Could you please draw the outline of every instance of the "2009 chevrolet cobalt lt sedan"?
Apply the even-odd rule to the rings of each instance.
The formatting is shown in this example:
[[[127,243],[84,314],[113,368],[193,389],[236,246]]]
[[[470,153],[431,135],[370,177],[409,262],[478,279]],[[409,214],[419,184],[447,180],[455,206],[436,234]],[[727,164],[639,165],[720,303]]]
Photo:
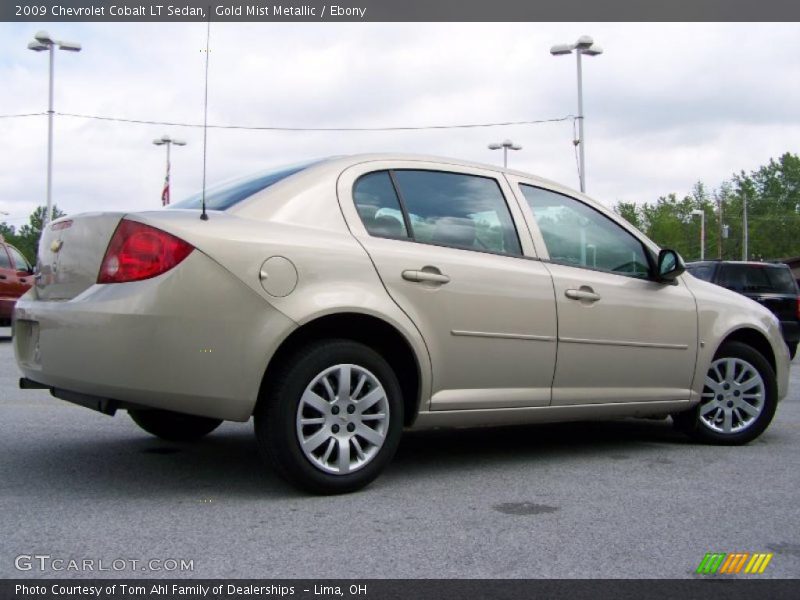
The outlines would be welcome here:
[[[207,219],[202,219],[200,195],[155,212],[82,214],[53,221],[41,237],[35,286],[15,305],[14,342],[23,387],[50,389],[53,395],[110,414],[122,408],[146,431],[169,440],[192,440],[209,433],[224,420],[246,421],[253,415],[258,445],[283,478],[317,494],[353,491],[372,481],[391,461],[403,429],[671,415],[677,426],[701,442],[743,444],[763,433],[787,389],[789,356],[774,315],[751,300],[689,276],[675,251],[661,249],[622,219],[590,199],[557,184],[519,172],[449,159],[391,155],[336,157],[275,170],[223,185],[206,192]]]

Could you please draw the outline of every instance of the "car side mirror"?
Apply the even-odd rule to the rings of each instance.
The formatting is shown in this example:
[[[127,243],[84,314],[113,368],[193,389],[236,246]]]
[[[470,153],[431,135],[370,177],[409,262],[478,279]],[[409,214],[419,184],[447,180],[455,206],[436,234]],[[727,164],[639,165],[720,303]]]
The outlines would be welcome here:
[[[669,249],[662,249],[658,254],[657,268],[658,280],[664,282],[674,282],[677,277],[684,273],[686,269],[685,264],[682,258],[676,251]]]

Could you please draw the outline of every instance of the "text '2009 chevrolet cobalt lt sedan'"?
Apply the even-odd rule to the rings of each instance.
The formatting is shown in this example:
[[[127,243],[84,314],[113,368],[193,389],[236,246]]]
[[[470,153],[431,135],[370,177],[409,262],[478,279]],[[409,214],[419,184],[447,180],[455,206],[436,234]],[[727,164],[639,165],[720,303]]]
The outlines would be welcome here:
[[[673,250],[662,250],[619,217],[584,196],[559,185],[519,172],[455,160],[393,155],[368,155],[322,160],[272,171],[210,189],[206,194],[208,220],[201,219],[199,195],[157,212],[81,214],[52,222],[41,237],[36,285],[16,304],[14,341],[23,387],[49,388],[53,395],[110,414],[124,408],[144,430],[168,440],[193,440],[210,432],[224,420],[246,421],[253,415],[258,445],[282,476],[306,490],[328,494],[359,489],[374,479],[393,457],[403,429],[671,415],[679,427],[701,442],[743,444],[763,433],[787,389],[789,356],[774,315],[754,302],[685,274],[682,260]]]

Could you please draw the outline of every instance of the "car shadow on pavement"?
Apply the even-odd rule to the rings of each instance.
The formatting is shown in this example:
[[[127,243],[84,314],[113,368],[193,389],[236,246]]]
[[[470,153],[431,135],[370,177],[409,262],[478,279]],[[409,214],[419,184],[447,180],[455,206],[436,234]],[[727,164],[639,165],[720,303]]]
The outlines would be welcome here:
[[[264,499],[293,497],[297,494],[260,461],[251,427],[229,426],[195,443],[176,443],[160,440],[144,433],[133,432],[117,437],[80,432],[70,436],[61,431],[46,443],[26,444],[14,450],[15,472],[25,473],[24,482],[17,483],[18,487],[31,488],[30,482],[57,491],[61,496],[86,497],[142,497],[155,502],[159,497],[209,503],[224,497]]]
[[[226,424],[218,431],[195,443],[172,443],[127,430],[120,436],[110,436],[108,430],[99,435],[67,434],[63,430],[46,443],[30,441],[14,450],[15,471],[26,473],[25,482],[15,484],[28,489],[27,481],[35,481],[47,490],[58,490],[61,497],[145,497],[150,500],[179,498],[181,502],[213,503],[227,498],[269,500],[296,498],[303,495],[286,484],[260,459],[251,426],[247,424]],[[649,460],[667,445],[688,444],[688,439],[673,430],[669,421],[624,420],[611,422],[571,423],[473,429],[454,429],[405,433],[394,461],[386,471],[395,483],[411,477],[440,476],[443,471],[456,477],[474,469],[477,461],[485,468],[516,465],[523,460],[533,468],[547,461],[585,456],[611,460],[638,458]]]
[[[609,460],[618,460],[639,454],[648,457],[655,451],[662,453],[666,446],[691,444],[688,438],[674,429],[670,420],[625,419],[616,421],[581,422],[468,429],[448,429],[406,433],[394,462],[402,464],[404,470],[424,470],[433,465],[446,465],[447,469],[457,468],[461,465],[474,467],[476,459],[485,464],[524,461],[533,465],[538,462],[561,458],[578,458],[585,456],[600,458],[607,456]]]

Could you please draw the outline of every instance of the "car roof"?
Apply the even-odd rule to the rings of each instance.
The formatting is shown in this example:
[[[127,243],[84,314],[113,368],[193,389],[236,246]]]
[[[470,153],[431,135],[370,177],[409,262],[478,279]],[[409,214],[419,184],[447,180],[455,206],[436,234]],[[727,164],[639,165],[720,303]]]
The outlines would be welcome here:
[[[431,155],[408,153],[365,153],[350,155],[334,156],[323,160],[309,167],[309,171],[322,167],[330,167],[339,168],[343,170],[348,167],[367,162],[388,161],[401,161],[430,162],[457,167],[477,168],[496,172],[509,174],[537,181],[550,187],[568,189],[567,187],[556,181],[547,179],[530,173],[493,164],[484,163],[456,158]],[[579,192],[570,189],[570,194],[583,195]]]

